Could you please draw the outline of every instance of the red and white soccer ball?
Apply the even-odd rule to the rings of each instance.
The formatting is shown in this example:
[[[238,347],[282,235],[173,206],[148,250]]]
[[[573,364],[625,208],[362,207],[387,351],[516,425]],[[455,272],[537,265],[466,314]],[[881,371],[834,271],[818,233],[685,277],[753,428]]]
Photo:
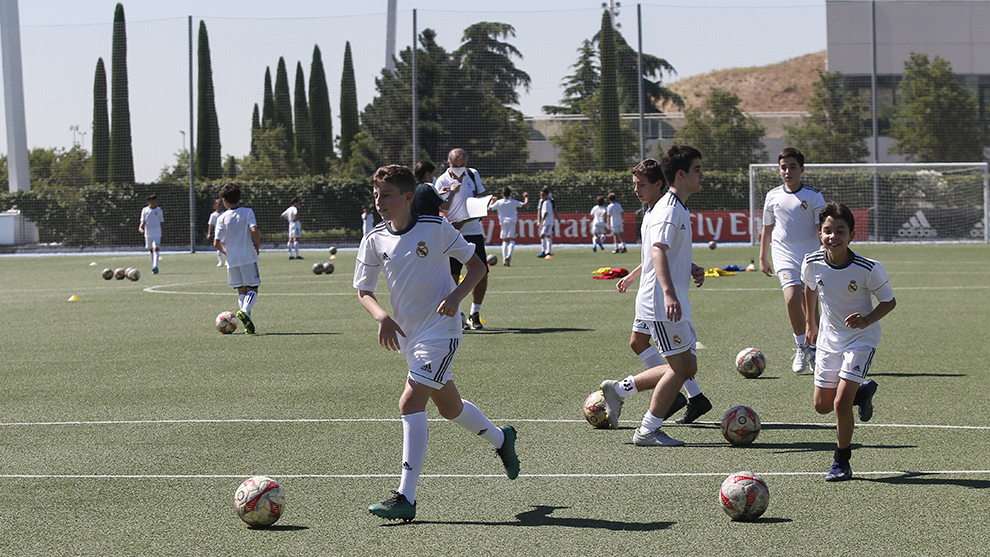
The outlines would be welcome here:
[[[737,371],[746,378],[755,378],[761,375],[766,367],[766,359],[763,353],[759,350],[755,348],[745,348],[737,354],[735,361]]]
[[[217,315],[215,322],[216,327],[222,334],[231,334],[236,330],[237,326],[235,314],[229,311],[224,311]]]
[[[335,267],[333,263],[329,262],[325,262],[323,265],[323,273],[328,275],[333,273],[335,269]]]
[[[114,272],[114,277],[118,280],[123,280],[126,276],[127,269],[123,268],[117,268]]]
[[[586,421],[594,427],[600,429],[606,429],[611,427],[607,413],[603,391],[599,390],[588,395],[585,400],[583,406],[583,414]]]
[[[312,269],[313,273],[318,275],[322,274],[324,270],[323,265],[322,263],[315,263],[312,265]]]
[[[741,405],[733,407],[726,411],[721,420],[721,428],[724,438],[732,444],[738,446],[747,445],[753,442],[758,435],[761,429],[761,423],[758,414],[751,408]]]
[[[105,268],[102,272],[101,275],[104,279],[109,280],[113,278],[114,278],[114,270],[109,268]]]
[[[141,273],[137,268],[131,268],[127,270],[126,275],[127,278],[132,281],[136,281],[140,279]]]
[[[236,490],[234,496],[234,505],[237,516],[250,526],[256,528],[261,528],[269,526],[279,520],[285,509],[285,498],[281,487],[278,482],[271,478],[264,476],[253,476],[244,481]]]
[[[719,496],[720,503],[723,509],[733,521],[752,521],[760,517],[766,510],[769,500],[769,492],[766,482],[758,475],[749,471],[741,471],[729,476],[721,485]]]

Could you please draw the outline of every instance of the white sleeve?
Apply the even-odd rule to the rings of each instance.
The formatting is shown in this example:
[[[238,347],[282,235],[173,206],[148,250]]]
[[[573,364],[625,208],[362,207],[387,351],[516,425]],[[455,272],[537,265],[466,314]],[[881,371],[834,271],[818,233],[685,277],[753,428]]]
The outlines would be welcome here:
[[[376,251],[373,246],[372,235],[368,233],[361,241],[355,263],[355,267],[353,281],[353,286],[355,289],[373,292],[376,290],[378,279],[381,273],[381,263],[377,256]]]

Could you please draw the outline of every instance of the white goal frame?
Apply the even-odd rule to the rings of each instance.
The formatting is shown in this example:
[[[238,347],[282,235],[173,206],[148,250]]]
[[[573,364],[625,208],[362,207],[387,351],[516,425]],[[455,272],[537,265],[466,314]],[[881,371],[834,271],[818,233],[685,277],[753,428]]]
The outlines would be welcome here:
[[[831,164],[827,163],[805,164],[805,169],[833,169],[838,170],[847,169],[876,170],[896,168],[915,169],[976,168],[983,168],[983,220],[985,224],[983,232],[983,243],[990,243],[990,165],[986,162],[976,162],[964,163],[857,163]],[[758,211],[762,211],[762,207],[756,207],[755,197],[756,193],[756,173],[758,169],[777,169],[779,165],[771,163],[749,164],[749,189],[750,239],[751,245],[756,245],[759,241],[758,223],[756,217]],[[878,181],[878,173],[874,172],[873,203],[869,210],[872,216],[870,223],[869,240],[876,241],[880,224],[878,208],[880,196]]]

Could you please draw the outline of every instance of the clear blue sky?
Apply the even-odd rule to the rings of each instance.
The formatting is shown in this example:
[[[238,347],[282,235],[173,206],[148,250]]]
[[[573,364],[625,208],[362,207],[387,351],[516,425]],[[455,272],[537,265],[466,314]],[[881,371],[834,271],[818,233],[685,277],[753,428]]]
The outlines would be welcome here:
[[[186,16],[207,22],[224,155],[244,156],[249,146],[251,105],[260,102],[265,67],[273,72],[280,56],[285,58],[292,84],[296,63],[302,63],[307,81],[314,42],[322,49],[335,120],[338,115],[340,71],[344,42],[351,42],[361,109],[375,98],[375,81],[385,63],[384,36],[387,1],[305,0],[165,0],[123,1],[128,27],[128,67],[131,97],[132,129],[137,177],[142,181],[153,180],[186,142],[181,130],[188,130],[188,54],[186,42]],[[725,68],[765,65],[826,49],[825,0],[673,0],[669,2],[643,3],[643,51],[667,59],[679,72],[665,81]],[[68,147],[81,137],[68,129],[91,130],[93,70],[100,56],[109,69],[113,12],[116,0],[19,0],[27,105],[29,147]],[[602,0],[502,0],[498,2],[466,0],[453,4],[448,0],[398,0],[398,51],[411,44],[412,10],[416,8],[418,29],[436,29],[439,43],[449,51],[458,48],[462,29],[479,21],[501,21],[514,25],[518,36],[508,39],[524,56],[515,63],[532,77],[531,90],[521,92],[520,109],[527,115],[539,115],[541,106],[560,102],[562,78],[570,73],[581,42],[599,30]],[[624,38],[636,48],[637,3],[624,1],[618,18]],[[36,70],[54,60],[63,65],[43,76]],[[6,139],[0,136],[0,152],[6,152]]]

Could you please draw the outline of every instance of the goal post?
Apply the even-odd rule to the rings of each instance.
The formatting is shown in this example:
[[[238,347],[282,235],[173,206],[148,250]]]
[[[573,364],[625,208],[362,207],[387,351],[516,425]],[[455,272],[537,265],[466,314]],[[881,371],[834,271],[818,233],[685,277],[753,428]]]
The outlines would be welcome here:
[[[865,240],[883,242],[912,241],[973,242],[990,243],[990,175],[987,162],[967,163],[913,163],[807,164],[801,182],[820,191],[826,200],[842,202],[852,210],[856,218],[856,227]],[[770,190],[782,184],[777,164],[750,164],[749,171],[750,242],[755,245],[760,241],[764,200]]]

